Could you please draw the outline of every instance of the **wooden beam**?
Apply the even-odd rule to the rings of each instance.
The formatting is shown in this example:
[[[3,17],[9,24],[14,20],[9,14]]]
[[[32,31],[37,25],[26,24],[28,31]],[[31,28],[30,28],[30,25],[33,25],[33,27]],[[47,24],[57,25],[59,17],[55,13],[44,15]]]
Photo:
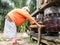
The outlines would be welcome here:
[[[50,43],[46,40],[42,39],[41,42],[47,44],[45,45],[50,45]]]
[[[37,9],[30,15],[35,17],[37,13],[38,15],[39,11],[38,9]]]
[[[38,41],[38,38],[37,38],[33,36],[32,37],[32,38]]]
[[[40,45],[41,39],[41,28],[39,26],[38,31],[38,45]]]
[[[38,26],[36,25],[31,25],[28,27],[33,28],[38,28]],[[45,27],[45,25],[41,25],[41,29],[43,27]]]
[[[60,1],[53,1],[51,2],[45,3],[41,5],[40,5],[39,9],[37,9],[30,15],[32,16],[36,16],[36,14],[43,12],[45,11],[43,10],[51,6],[56,5],[56,6],[60,4]]]

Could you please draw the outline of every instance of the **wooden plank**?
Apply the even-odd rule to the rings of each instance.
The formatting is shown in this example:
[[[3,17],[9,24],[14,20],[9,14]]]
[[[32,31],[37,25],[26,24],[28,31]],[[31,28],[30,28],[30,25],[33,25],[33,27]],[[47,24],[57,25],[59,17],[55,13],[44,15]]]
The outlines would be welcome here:
[[[60,37],[56,36],[42,36],[39,40],[37,36],[39,35],[38,34],[34,35],[32,35],[32,38],[38,41],[38,45],[41,44],[39,42],[41,38],[41,42],[42,42],[48,45],[50,44],[54,44],[57,43],[55,44],[60,44]],[[54,42],[55,42],[56,43],[54,43]]]
[[[44,36],[43,35],[42,40],[45,40],[51,43],[51,44],[55,42],[56,44],[60,44],[60,36]]]
[[[60,45],[60,42],[57,42],[53,40],[43,39],[40,41],[48,45],[50,45],[52,44],[53,45],[53,44],[58,45],[59,44]],[[51,38],[51,37],[50,36],[50,38]],[[56,39],[55,38],[55,40],[56,40]]]
[[[46,44],[49,45],[50,45],[49,41],[45,40],[46,39],[41,39],[41,42]],[[31,37],[34,39],[38,41],[38,38],[36,37]],[[40,45],[40,43],[37,44]]]
[[[60,36],[42,36],[43,39],[52,40],[54,40],[59,39],[60,41]]]
[[[28,27],[33,28],[38,28],[38,26],[36,25],[31,25]],[[45,25],[41,25],[41,29],[43,27],[45,27]]]
[[[41,38],[41,42],[47,44],[48,45],[50,45],[53,44],[51,45],[56,44],[50,40],[42,39]],[[38,38],[33,36],[32,38],[38,41]],[[60,45],[60,43],[58,43],[56,42],[57,45]],[[50,36],[50,38],[51,38],[51,37]]]
[[[60,44],[60,39],[55,39],[54,41],[59,44]]]
[[[38,38],[37,38],[33,36],[32,37],[32,38],[38,41]]]
[[[41,42],[46,44],[49,45],[51,44],[46,40],[42,39]]]
[[[30,28],[37,28],[37,25],[30,25]]]

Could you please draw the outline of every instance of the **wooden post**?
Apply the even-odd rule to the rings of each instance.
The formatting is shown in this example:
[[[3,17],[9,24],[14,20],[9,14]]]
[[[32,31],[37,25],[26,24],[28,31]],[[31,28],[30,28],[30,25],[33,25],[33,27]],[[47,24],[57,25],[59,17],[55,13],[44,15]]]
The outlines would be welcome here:
[[[38,31],[38,45],[40,45],[41,37],[41,28],[39,26]]]

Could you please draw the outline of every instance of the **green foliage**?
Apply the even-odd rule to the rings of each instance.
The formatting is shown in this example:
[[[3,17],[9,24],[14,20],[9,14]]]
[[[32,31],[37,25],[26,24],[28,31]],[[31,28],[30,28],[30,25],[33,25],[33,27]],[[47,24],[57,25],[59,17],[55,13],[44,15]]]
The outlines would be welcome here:
[[[23,0],[25,1],[21,0],[21,4],[20,2],[21,6],[19,7],[23,7],[26,6],[26,1],[28,0]]]
[[[21,7],[28,6],[29,5],[29,7],[31,11],[29,12],[32,13],[36,9],[36,0],[31,0],[29,4],[26,4],[28,2],[28,0],[9,0],[9,1],[13,2],[15,7],[14,8],[21,8]],[[0,27],[1,27],[1,30],[3,30],[3,27],[4,27],[4,18],[6,14],[11,10],[13,9],[13,7],[9,5],[9,3],[7,3],[8,0],[4,2],[0,0],[0,15],[2,17],[2,19],[0,17],[1,21],[0,22],[1,22],[1,26]],[[26,26],[28,26],[29,21],[27,21],[24,24],[18,27],[18,31],[20,31],[21,30],[23,32],[26,29]],[[3,20],[2,20],[3,19]]]
[[[26,28],[27,26],[28,28],[29,22],[30,21],[26,20],[25,23],[21,24],[23,25],[18,26],[19,33],[20,32],[25,32]]]
[[[16,7],[20,8],[26,5],[26,1],[28,0],[11,0],[14,2],[15,6]]]
[[[14,2],[15,6],[15,7],[19,7],[20,6],[19,2],[21,1],[19,0],[11,0]]]
[[[36,9],[36,0],[31,0],[30,4],[29,4],[31,12],[30,13],[34,12]]]
[[[29,37],[23,39],[27,42],[32,43],[32,45],[38,45],[37,41],[34,41],[30,39],[30,35]]]
[[[12,9],[11,5],[10,7],[8,3],[4,2],[3,2],[0,0],[0,31],[3,31],[4,23],[4,18],[7,13],[8,12]]]

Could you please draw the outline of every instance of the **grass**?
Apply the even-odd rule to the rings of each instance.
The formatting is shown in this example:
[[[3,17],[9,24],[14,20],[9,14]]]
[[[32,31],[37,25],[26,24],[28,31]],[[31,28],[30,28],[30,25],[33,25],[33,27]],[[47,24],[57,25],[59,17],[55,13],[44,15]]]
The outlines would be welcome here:
[[[31,37],[28,37],[24,39],[25,41],[32,44],[33,45],[37,45],[37,41],[34,41],[29,38]]]

